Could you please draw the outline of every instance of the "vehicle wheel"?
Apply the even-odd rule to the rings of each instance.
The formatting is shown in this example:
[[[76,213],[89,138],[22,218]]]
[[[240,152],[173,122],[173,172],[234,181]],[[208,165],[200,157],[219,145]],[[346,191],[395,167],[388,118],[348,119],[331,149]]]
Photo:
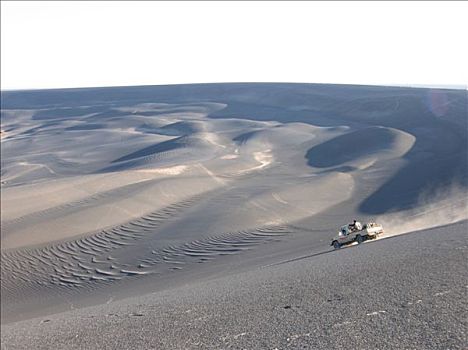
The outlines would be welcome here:
[[[339,249],[341,248],[341,244],[337,241],[334,241],[333,244],[334,249]]]
[[[357,235],[356,240],[358,244],[360,244],[364,242],[364,237],[361,235]]]

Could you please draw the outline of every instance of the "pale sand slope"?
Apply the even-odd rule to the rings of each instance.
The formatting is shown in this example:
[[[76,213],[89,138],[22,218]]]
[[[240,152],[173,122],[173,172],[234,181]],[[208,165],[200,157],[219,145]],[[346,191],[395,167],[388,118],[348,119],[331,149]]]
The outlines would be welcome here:
[[[313,253],[330,251],[329,240],[339,226],[356,217],[365,222],[375,220],[384,224],[388,236],[460,221],[467,218],[467,91],[300,84],[208,84],[171,86],[2,92],[2,185],[1,189],[2,285],[2,323],[10,322],[167,289],[244,271]]]

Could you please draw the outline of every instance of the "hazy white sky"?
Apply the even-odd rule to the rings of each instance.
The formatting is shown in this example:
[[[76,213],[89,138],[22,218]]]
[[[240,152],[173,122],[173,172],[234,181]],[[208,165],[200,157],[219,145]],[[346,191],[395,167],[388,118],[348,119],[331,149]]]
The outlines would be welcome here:
[[[387,2],[377,3],[323,2],[104,2],[7,2],[1,1],[1,89],[11,89],[162,84],[211,82],[297,82],[375,84],[421,84],[468,85],[467,25],[468,3],[426,2]]]

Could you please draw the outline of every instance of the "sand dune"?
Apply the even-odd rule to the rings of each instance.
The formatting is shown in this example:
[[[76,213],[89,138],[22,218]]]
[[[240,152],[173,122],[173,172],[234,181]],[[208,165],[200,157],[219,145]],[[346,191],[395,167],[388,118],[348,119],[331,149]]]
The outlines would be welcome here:
[[[415,137],[399,130],[381,127],[370,127],[357,131],[348,133],[330,140],[310,149],[306,155],[309,160],[308,164],[315,167],[323,168],[327,168],[335,166],[349,166],[355,168],[360,168],[373,165],[377,161],[386,161],[393,158],[398,158],[404,156],[412,147],[415,141]]]
[[[440,90],[448,102],[443,114],[427,101],[431,94],[429,89],[299,84],[208,84],[192,85],[38,91],[2,92],[1,193],[2,323],[7,323],[122,299],[238,273],[293,260],[305,254],[323,254],[330,251],[329,241],[339,226],[356,217],[364,222],[376,220],[384,225],[388,237],[468,219],[467,91]]]

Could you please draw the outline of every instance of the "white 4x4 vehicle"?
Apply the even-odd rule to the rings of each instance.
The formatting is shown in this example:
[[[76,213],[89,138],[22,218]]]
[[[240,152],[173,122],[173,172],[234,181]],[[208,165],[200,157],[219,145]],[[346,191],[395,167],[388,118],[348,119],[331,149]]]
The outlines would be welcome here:
[[[343,245],[350,244],[354,242],[360,244],[366,240],[372,239],[376,238],[383,233],[383,227],[376,223],[372,222],[365,224],[361,227],[360,223],[358,223],[354,226],[350,225],[346,225],[342,226],[340,230],[336,236],[332,240],[331,244],[335,249],[339,249]]]

